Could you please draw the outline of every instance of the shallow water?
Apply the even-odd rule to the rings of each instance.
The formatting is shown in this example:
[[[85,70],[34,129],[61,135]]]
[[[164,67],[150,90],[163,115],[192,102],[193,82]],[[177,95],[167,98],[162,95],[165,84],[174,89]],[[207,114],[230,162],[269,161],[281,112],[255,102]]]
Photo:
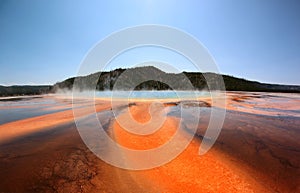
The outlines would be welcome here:
[[[55,190],[59,192],[106,192],[112,189],[116,192],[126,192],[134,190],[141,192],[164,192],[160,185],[169,180],[166,186],[166,192],[177,185],[179,189],[191,186],[190,192],[194,188],[211,188],[213,193],[223,189],[223,192],[247,192],[246,189],[240,189],[236,187],[251,188],[257,192],[296,192],[300,190],[298,183],[300,174],[300,127],[300,94],[227,92],[227,111],[224,125],[216,143],[207,155],[201,157],[197,154],[199,145],[204,137],[212,108],[219,108],[209,106],[209,94],[204,92],[197,95],[198,99],[205,102],[196,101],[191,97],[195,95],[182,90],[183,102],[178,102],[176,93],[169,91],[136,91],[130,94],[130,98],[136,99],[136,103],[130,107],[138,111],[137,115],[143,117],[145,111],[142,107],[146,102],[137,99],[169,99],[164,101],[165,108],[169,109],[167,116],[173,119],[183,117],[186,132],[193,134],[188,130],[196,125],[191,121],[195,116],[194,110],[200,109],[200,119],[192,145],[192,151],[186,153],[184,159],[175,160],[178,164],[173,167],[164,166],[149,172],[153,174],[151,183],[157,182],[156,186],[147,187],[139,184],[147,171],[141,171],[140,176],[136,173],[125,170],[117,169],[104,163],[92,154],[83,143],[75,126],[72,111],[72,101],[70,96],[56,95],[33,98],[5,100],[1,99],[0,104],[0,131],[4,132],[9,128],[17,132],[23,126],[24,134],[0,145],[0,190],[11,192],[21,192],[26,190],[44,192],[51,192]],[[97,97],[97,104],[104,105],[97,112],[98,120],[102,123],[105,130],[109,132],[115,122],[115,117],[110,109],[108,101],[101,101],[102,98],[109,98],[112,92],[98,92]],[[86,130],[90,136],[94,134],[89,131],[98,130],[92,124],[90,115],[82,118],[90,130]],[[88,106],[85,99],[79,98],[75,106],[83,109]],[[25,132],[29,129],[48,121],[47,129],[42,126],[31,132]],[[117,99],[128,95],[128,92],[119,92]],[[39,119],[27,121],[29,117],[35,117],[41,115],[46,115]],[[117,109],[118,113],[123,114],[124,105]],[[185,114],[181,115],[181,107],[186,108]],[[227,175],[224,169],[233,173],[231,177]],[[67,121],[60,123],[55,122],[63,118]],[[200,185],[194,182],[203,180],[203,184]],[[259,191],[257,184],[266,191]],[[109,152],[109,148],[103,147],[103,151]],[[159,176],[167,176],[159,182]],[[135,181],[130,181],[131,177],[136,177]],[[245,183],[247,187],[236,185]],[[126,178],[117,180],[120,175]],[[190,182],[190,176],[195,178]],[[141,190],[137,190],[138,186]]]
[[[210,96],[210,93],[205,91],[175,91],[169,90],[171,91],[108,91],[96,92],[95,95],[97,97],[105,97],[122,98],[141,99],[175,99],[179,98],[186,99],[202,97],[206,97]]]
[[[232,92],[228,92],[226,97],[229,97],[228,110],[233,110],[241,112],[273,116],[294,117],[300,117],[300,94],[276,93],[262,93]],[[0,103],[0,124],[2,124],[27,118],[68,110],[72,108],[72,100],[71,95],[67,95],[59,94],[60,95],[23,97],[11,97],[1,98]],[[135,91],[131,92],[127,91],[106,91],[96,92],[95,95],[96,99],[107,98],[111,98],[118,99],[122,98],[139,99],[154,99],[187,100],[194,100],[203,98],[206,99],[211,97],[211,93],[204,91],[196,91],[192,92],[188,91],[179,91],[175,92],[170,90],[171,91]],[[237,102],[230,101],[230,97],[234,97],[239,95],[245,96]],[[77,99],[73,101],[80,105],[85,103],[85,99]]]
[[[67,110],[72,109],[70,108],[64,108],[56,110],[46,110],[42,107],[37,107],[35,108],[20,108],[2,109],[0,111],[0,125],[3,124],[19,120],[30,118],[38,116],[50,114]]]
[[[1,99],[0,104],[0,125],[6,123],[24,119],[54,113],[71,109],[71,107],[66,107],[67,103],[55,99],[55,97],[51,98],[47,97],[40,96],[42,97],[26,97],[6,98],[8,99],[3,98]]]

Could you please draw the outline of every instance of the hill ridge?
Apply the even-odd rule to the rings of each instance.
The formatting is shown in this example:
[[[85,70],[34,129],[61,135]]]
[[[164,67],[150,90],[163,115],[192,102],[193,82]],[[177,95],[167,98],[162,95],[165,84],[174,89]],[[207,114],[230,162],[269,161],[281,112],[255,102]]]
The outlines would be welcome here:
[[[269,92],[293,92],[300,93],[300,86],[292,85],[271,84],[267,83],[261,83],[257,81],[252,81],[228,75],[218,74],[211,72],[192,72],[172,73],[167,73],[153,66],[145,66],[141,67],[131,68],[126,69],[120,68],[110,71],[103,72],[99,72],[84,76],[78,77],[78,78],[87,83],[83,86],[89,87],[89,82],[92,82],[96,75],[100,78],[97,83],[96,90],[112,90],[115,82],[122,73],[126,71],[129,75],[131,70],[132,77],[127,77],[129,82],[131,78],[132,79],[137,79],[136,76],[142,76],[143,73],[152,73],[155,79],[153,80],[165,80],[168,78],[173,78],[179,74],[185,75],[190,81],[195,88],[199,90],[208,89],[206,83],[208,78],[212,82],[220,77],[222,77],[224,81],[226,90],[229,91],[246,91]],[[135,90],[165,90],[172,89],[162,82],[156,81],[148,81],[136,86]],[[56,83],[53,87],[54,90],[61,89],[72,89],[73,84],[75,77],[71,77],[61,82]],[[186,90],[186,85],[182,85],[181,86],[179,82],[177,89]],[[126,86],[124,83],[124,90],[126,90]],[[212,86],[212,91],[215,88]],[[140,77],[141,80],[144,77]],[[154,73],[156,70],[156,74]],[[92,89],[96,88],[89,88]]]
[[[214,85],[217,79],[223,78],[226,90],[229,91],[244,91],[267,92],[279,92],[300,93],[300,86],[294,85],[287,85],[263,83],[256,81],[252,81],[228,75],[218,74],[211,72],[192,72],[170,73],[165,72],[153,66],[141,66],[143,67],[127,68],[128,69],[118,68],[114,70],[93,73],[85,76],[76,77],[84,83],[80,89],[81,90],[95,90],[90,86],[95,84],[94,80],[98,80],[96,86],[96,90],[112,90],[121,73],[125,76],[126,80],[118,84],[118,88],[122,88],[124,90],[133,90],[130,86],[133,81],[145,79],[145,74],[151,73],[153,79],[142,83],[138,85],[133,89],[138,90],[167,90],[172,89],[168,84],[164,83],[166,81],[174,86],[176,90],[188,90],[191,88],[187,86],[185,81],[177,81],[181,78],[184,77],[188,78],[193,87],[198,90],[208,90],[207,81],[210,81],[212,86],[212,90],[219,88],[218,85]],[[54,85],[46,85],[36,86],[28,85],[0,86],[0,96],[3,97],[9,96],[32,95],[54,93],[61,89],[72,89],[75,78],[74,76],[63,81],[55,83]]]

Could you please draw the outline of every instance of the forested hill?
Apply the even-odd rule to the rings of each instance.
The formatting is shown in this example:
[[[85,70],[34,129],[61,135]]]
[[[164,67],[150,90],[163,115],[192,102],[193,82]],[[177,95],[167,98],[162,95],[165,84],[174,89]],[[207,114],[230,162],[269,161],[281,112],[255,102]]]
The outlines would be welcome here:
[[[188,72],[184,72],[179,74],[170,73],[166,73],[156,68],[151,66],[145,67],[139,67],[128,69],[121,69],[121,68],[108,72],[100,72],[89,75],[88,76],[78,77],[80,81],[84,83],[82,86],[81,90],[88,89],[95,89],[90,87],[90,85],[96,85],[92,82],[98,79],[96,90],[111,90],[119,76],[126,70],[126,76],[127,76],[124,80],[122,89],[125,90],[130,89],[126,83],[131,81],[138,80],[142,80],[143,76],[147,78],[150,73],[152,77],[153,75],[153,80],[148,81],[140,84],[135,87],[135,90],[166,90],[171,89],[167,84],[163,83],[166,80],[173,83],[172,85],[175,85],[176,89],[182,90],[186,90],[188,88],[185,81],[178,81],[183,74],[189,79],[191,83],[195,88],[200,90],[207,89],[207,80],[213,83],[211,88],[214,89],[214,83],[220,76],[220,75],[213,73]],[[300,86],[285,85],[271,84],[267,84],[254,81],[251,81],[226,75],[222,75],[225,85],[227,91],[247,91],[270,92],[295,92],[300,93]],[[73,77],[61,82],[57,83],[53,86],[53,90],[55,91],[59,89],[71,89],[75,78]],[[172,82],[172,80],[176,80],[176,82]]]
[[[220,75],[213,73],[185,72],[177,74],[164,72],[152,66],[145,67],[139,67],[128,69],[121,69],[121,68],[108,72],[99,72],[85,76],[79,77],[78,78],[82,84],[80,88],[82,90],[96,89],[90,85],[95,85],[95,80],[97,81],[96,87],[97,91],[114,89],[114,85],[122,73],[122,80],[120,85],[122,90],[130,90],[130,83],[138,80],[142,80],[150,74],[153,79],[142,83],[138,85],[133,89],[138,90],[167,90],[171,89],[168,84],[164,83],[165,82],[172,83],[173,89],[174,87],[178,90],[187,90],[191,88],[186,85],[187,77],[195,89],[202,90],[207,90],[207,81],[209,81],[212,89],[219,88],[215,85],[218,78],[222,77],[224,81],[226,90],[229,91],[247,91],[270,92],[283,92],[300,93],[300,86],[269,84],[262,83],[254,81],[251,81],[226,75]],[[57,83],[53,85],[39,86],[0,86],[0,97],[10,96],[33,95],[52,93],[62,89],[72,89],[75,77]]]
[[[29,95],[33,95],[46,94],[52,92],[53,92],[53,87],[52,85],[40,86],[31,86],[27,85],[25,86],[0,86],[0,95],[1,97],[10,96],[16,96]]]

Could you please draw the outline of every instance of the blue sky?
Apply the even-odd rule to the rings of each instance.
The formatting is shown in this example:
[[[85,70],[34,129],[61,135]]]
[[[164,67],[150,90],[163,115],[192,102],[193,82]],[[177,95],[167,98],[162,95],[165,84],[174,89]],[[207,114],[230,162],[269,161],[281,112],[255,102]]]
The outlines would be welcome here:
[[[272,83],[295,84],[300,86],[300,1],[263,0],[253,0],[245,1],[235,0],[203,1],[197,0],[193,1],[187,0],[121,0],[117,1],[41,0],[0,0],[0,85],[25,84],[51,84],[76,75],[80,64],[87,52],[98,42],[111,33],[127,27],[145,24],[157,24],[166,25],[178,28],[194,36],[206,47],[216,60],[221,73],[258,81]],[[121,67],[129,67],[135,64],[127,60]],[[188,71],[193,69],[188,66],[181,66],[177,68]]]

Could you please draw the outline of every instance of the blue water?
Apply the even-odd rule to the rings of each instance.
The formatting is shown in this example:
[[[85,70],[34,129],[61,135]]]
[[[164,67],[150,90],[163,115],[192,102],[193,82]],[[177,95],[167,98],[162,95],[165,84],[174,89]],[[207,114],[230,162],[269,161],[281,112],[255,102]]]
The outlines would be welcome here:
[[[11,98],[7,98],[7,99],[2,98],[0,102],[0,125],[3,124],[28,118],[44,115],[58,112],[71,109],[72,108],[68,108],[50,109],[46,109],[49,107],[57,107],[61,106],[64,107],[65,103],[60,103],[56,100],[52,98],[34,97],[17,97],[12,100]]]
[[[4,109],[0,109],[0,125],[3,124],[11,122],[20,120],[34,117],[44,115],[50,114],[67,110],[69,110],[72,108],[66,108],[55,110],[44,110],[43,108],[39,107],[35,107],[33,108],[18,108]]]
[[[43,97],[38,98],[34,97],[30,98],[24,98],[20,97],[20,98],[12,100],[4,100],[0,101],[0,107],[2,107],[0,110],[0,125],[6,123],[28,118],[49,114],[62,111],[72,109],[68,107],[56,109],[46,109],[49,107],[63,107],[68,104],[72,103],[71,98],[56,100],[55,98]],[[100,91],[95,93],[95,97],[104,98],[112,98],[133,99],[188,99],[192,99],[201,97],[206,96],[210,96],[210,92],[194,91],[138,91]],[[90,92],[86,92],[87,96],[93,95],[94,93]],[[82,101],[76,100],[76,103],[80,103]],[[83,96],[85,95],[83,92]]]
[[[25,98],[19,97],[12,100],[9,98],[6,100],[5,100],[2,98],[0,102],[0,107],[5,107],[22,106],[29,106],[34,105],[38,106],[47,105],[56,105],[57,101],[53,99],[48,98],[46,99],[42,97],[27,97]]]
[[[99,91],[95,93],[96,98],[97,97],[104,98],[112,98],[110,97],[117,98],[122,98],[141,99],[163,99],[170,98],[168,99],[186,98],[186,99],[210,96],[210,93],[205,91],[173,91],[169,90],[171,91]]]

